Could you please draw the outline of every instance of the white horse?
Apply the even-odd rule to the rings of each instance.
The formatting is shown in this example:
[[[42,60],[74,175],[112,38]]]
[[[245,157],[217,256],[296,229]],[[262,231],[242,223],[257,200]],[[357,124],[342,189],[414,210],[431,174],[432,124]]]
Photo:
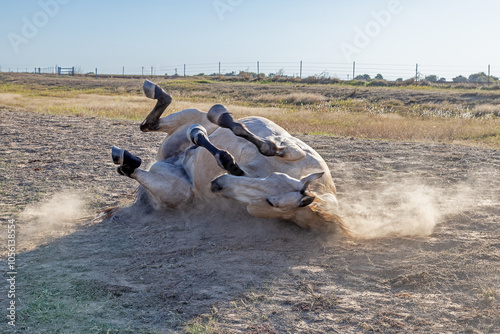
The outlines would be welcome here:
[[[291,221],[305,228],[323,231],[337,226],[347,232],[337,211],[336,189],[327,165],[318,153],[271,121],[261,117],[246,117],[235,122],[226,108],[221,105],[214,105],[207,113],[194,109],[188,109],[159,118],[171,102],[171,97],[157,85],[146,80],[144,90],[147,97],[158,100],[155,107],[142,123],[140,127],[142,131],[159,131],[168,133],[158,153],[157,160],[148,171],[139,168],[142,160],[126,151],[113,146],[112,156],[115,163],[119,165],[118,172],[135,180],[147,190],[153,206],[157,211],[163,208],[187,209],[197,202],[223,207],[221,200],[227,204],[244,206],[250,215],[265,218],[279,218]]]

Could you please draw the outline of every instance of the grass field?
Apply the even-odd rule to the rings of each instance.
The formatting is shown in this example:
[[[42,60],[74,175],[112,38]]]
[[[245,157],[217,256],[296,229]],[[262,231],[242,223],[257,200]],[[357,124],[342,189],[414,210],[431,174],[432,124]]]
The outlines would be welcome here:
[[[225,103],[237,116],[262,115],[275,120],[317,151],[324,159],[337,186],[340,209],[346,223],[366,230],[358,240],[341,234],[317,235],[282,221],[257,219],[248,215],[238,219],[214,206],[213,212],[163,211],[149,213],[127,207],[133,202],[137,183],[117,174],[109,152],[113,144],[127,149],[144,159],[145,167],[152,162],[165,133],[141,133],[137,125],[155,104],[142,95],[142,78],[90,78],[0,74],[0,220],[16,220],[16,330],[0,321],[0,333],[197,333],[499,333],[500,324],[500,254],[499,241],[500,193],[499,94],[494,90],[470,87],[463,88],[418,86],[372,87],[337,84],[271,83],[210,81],[205,78],[176,79],[154,78],[175,97],[169,113],[193,106],[205,110],[215,103]],[[6,246],[0,248],[0,266],[5,274],[8,267]],[[0,298],[4,321],[10,298],[3,289]],[[1,224],[0,245],[5,245],[7,224]],[[122,208],[106,217],[112,207]],[[423,224],[427,233],[415,229]]]
[[[154,80],[173,96],[174,102],[167,112],[174,112],[193,107],[206,111],[215,103],[223,103],[238,117],[253,115],[264,116],[276,122],[292,133],[406,141],[455,143],[495,148],[500,148],[500,93],[495,90],[487,90],[482,87],[463,89],[463,88],[419,86],[374,87],[339,84],[305,84],[298,82],[271,83],[214,81],[197,78],[167,79],[159,77]],[[40,76],[21,74],[1,74],[0,79],[0,106],[43,113],[142,120],[154,103],[144,97],[141,90],[142,78],[105,78]]]

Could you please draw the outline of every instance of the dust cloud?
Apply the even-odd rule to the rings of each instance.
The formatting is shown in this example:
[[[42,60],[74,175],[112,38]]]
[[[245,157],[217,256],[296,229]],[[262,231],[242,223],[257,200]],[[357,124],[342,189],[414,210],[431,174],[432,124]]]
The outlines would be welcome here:
[[[368,190],[352,189],[345,195],[340,204],[342,213],[346,224],[355,238],[368,239],[400,236],[428,236],[432,234],[436,225],[443,221],[445,215],[458,214],[477,204],[473,199],[477,199],[477,191],[470,187],[469,182],[458,184],[444,188],[425,184],[421,179],[414,178],[396,181],[392,180]]]
[[[65,190],[54,194],[41,202],[29,205],[20,213],[19,217],[22,236],[21,240],[25,247],[36,246],[43,242],[49,238],[58,237],[71,233],[78,227],[89,213],[88,204],[88,199],[80,192],[73,190]]]

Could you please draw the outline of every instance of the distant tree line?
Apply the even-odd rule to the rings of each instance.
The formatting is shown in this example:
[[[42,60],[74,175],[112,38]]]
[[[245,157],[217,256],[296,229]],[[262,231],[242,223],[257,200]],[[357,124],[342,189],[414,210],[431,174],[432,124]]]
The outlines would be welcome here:
[[[494,76],[490,76],[489,79],[487,74],[483,72],[478,72],[480,73],[471,74],[468,78],[460,75],[452,79],[453,82],[458,83],[485,83],[489,82],[492,83],[499,82],[499,78]],[[364,75],[359,75],[354,78],[356,80],[370,81],[377,80],[385,80],[381,74],[378,74],[372,79],[370,75],[366,74],[362,74]],[[424,81],[435,82],[446,82],[446,78],[442,77],[439,77],[435,75],[428,75],[424,77]],[[402,83],[403,78],[399,78],[395,80]]]

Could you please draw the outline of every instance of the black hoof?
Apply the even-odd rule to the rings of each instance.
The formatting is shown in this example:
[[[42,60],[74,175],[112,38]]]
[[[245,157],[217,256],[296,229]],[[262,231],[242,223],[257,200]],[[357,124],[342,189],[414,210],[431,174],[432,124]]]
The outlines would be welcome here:
[[[143,85],[143,89],[145,94],[148,98],[159,100],[161,101],[170,103],[172,99],[170,95],[165,92],[161,87],[154,83],[146,79]]]
[[[224,114],[230,114],[228,110],[225,106],[220,104],[215,104],[217,105],[212,106],[208,112],[207,114],[207,118],[213,123],[222,126],[222,124],[220,124],[220,117]]]
[[[117,173],[120,175],[124,176],[131,177],[131,176],[135,171],[135,169],[133,169],[127,166],[120,166],[118,167],[117,168]]]
[[[198,124],[193,124],[188,128],[187,132],[187,136],[190,141],[194,144],[196,145],[200,145],[199,142],[199,136],[204,137],[202,138],[208,139],[208,134],[205,128],[202,126]]]
[[[130,176],[134,172],[136,168],[140,167],[142,160],[138,157],[133,155],[129,152],[123,149],[113,146],[112,151],[112,158],[114,163],[121,166],[118,169],[118,174]]]

